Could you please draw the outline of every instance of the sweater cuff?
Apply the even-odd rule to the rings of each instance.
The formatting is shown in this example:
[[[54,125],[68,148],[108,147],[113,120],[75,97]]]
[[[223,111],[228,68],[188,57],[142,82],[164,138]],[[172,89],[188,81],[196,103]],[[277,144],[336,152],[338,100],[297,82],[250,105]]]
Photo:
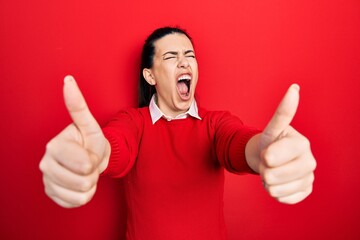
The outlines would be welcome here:
[[[111,151],[108,165],[106,169],[101,173],[101,176],[108,176],[116,178],[122,177],[126,175],[132,167],[132,163],[131,165],[130,162],[129,150],[127,149],[127,145],[124,141],[124,144],[119,143],[119,139],[113,135],[111,129],[104,128],[103,131],[104,135],[107,139],[111,147]]]
[[[245,151],[247,142],[255,135],[261,132],[260,130],[256,129],[249,129],[244,133],[245,132],[240,132],[234,136],[233,143],[229,150],[230,159],[231,157],[230,164],[230,168],[232,169],[228,169],[228,171],[236,174],[244,174],[248,173],[253,174],[259,174],[256,172],[247,164]]]

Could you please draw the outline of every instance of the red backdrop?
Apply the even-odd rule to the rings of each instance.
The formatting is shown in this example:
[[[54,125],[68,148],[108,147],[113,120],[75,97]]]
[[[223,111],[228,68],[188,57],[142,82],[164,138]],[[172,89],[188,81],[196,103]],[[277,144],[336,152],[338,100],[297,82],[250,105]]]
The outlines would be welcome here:
[[[84,207],[72,210],[59,208],[45,196],[38,164],[43,154],[46,142],[70,122],[62,100],[62,81],[65,74],[72,74],[77,78],[95,118],[103,125],[119,108],[136,105],[137,70],[141,45],[144,39],[154,28],[165,25],[179,25],[188,30],[194,39],[200,68],[198,91],[200,105],[213,109],[228,109],[243,119],[245,123],[261,128],[265,126],[286,88],[293,82],[301,84],[301,102],[293,125],[309,138],[318,163],[313,194],[302,203],[292,206],[283,205],[270,198],[261,186],[258,177],[226,175],[225,198],[225,210],[230,240],[241,239],[354,239],[360,237],[358,222],[360,216],[359,171],[360,164],[359,135],[360,104],[358,98],[360,75],[360,1],[315,1],[311,0],[297,1],[245,1],[231,0],[225,1],[193,0],[171,1],[68,1],[23,0],[21,4],[16,1],[0,1],[0,102],[1,110],[0,239],[121,239],[124,231],[124,207],[121,180],[100,179],[98,191],[92,202]]]

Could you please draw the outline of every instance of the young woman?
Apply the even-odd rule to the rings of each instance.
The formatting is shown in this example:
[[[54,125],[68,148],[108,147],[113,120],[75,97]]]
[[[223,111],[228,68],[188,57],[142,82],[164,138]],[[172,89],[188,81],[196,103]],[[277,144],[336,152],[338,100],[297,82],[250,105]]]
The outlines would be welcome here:
[[[316,162],[312,154],[308,140],[289,125],[296,111],[299,98],[299,88],[296,84],[290,87],[268,125],[262,132],[246,126],[236,117],[225,111],[209,111],[197,106],[194,96],[198,79],[198,68],[195,51],[190,37],[183,29],[167,27],[155,30],[148,38],[143,46],[140,80],[139,108],[123,110],[116,115],[102,130],[89,111],[85,101],[73,78],[69,76],[65,77],[64,92],[65,104],[74,122],[50,141],[40,165],[47,195],[62,207],[78,207],[90,201],[95,192],[99,174],[124,178],[128,211],[127,230],[127,239],[226,239],[223,209],[224,169],[236,173],[259,173],[269,194],[281,202],[290,204],[299,202],[311,194]]]

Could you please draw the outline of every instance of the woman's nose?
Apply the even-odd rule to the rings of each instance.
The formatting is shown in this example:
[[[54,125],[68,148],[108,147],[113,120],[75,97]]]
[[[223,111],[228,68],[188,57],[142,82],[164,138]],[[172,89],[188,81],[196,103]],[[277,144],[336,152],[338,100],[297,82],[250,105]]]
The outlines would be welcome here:
[[[179,68],[187,68],[189,65],[188,59],[184,56],[180,58],[178,65]]]

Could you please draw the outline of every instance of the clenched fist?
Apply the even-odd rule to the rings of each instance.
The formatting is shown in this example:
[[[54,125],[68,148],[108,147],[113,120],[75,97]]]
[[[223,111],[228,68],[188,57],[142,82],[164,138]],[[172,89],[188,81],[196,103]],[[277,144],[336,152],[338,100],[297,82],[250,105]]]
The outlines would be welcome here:
[[[299,101],[299,86],[295,84],[290,87],[279,105],[272,118],[262,133],[253,137],[247,145],[247,160],[249,165],[260,174],[264,185],[269,194],[280,202],[290,204],[298,203],[304,199],[313,191],[314,171],[316,167],[316,162],[311,150],[309,140],[293,128],[290,124],[296,112]]]
[[[72,76],[67,76],[64,80],[64,98],[65,104],[73,122],[62,131],[49,142],[46,147],[46,151],[40,163],[40,169],[43,174],[43,179],[46,194],[60,206],[68,208],[77,207],[85,204],[90,201],[95,193],[99,175],[107,166],[110,154],[110,145],[104,136],[100,127],[89,110],[82,94]]]

